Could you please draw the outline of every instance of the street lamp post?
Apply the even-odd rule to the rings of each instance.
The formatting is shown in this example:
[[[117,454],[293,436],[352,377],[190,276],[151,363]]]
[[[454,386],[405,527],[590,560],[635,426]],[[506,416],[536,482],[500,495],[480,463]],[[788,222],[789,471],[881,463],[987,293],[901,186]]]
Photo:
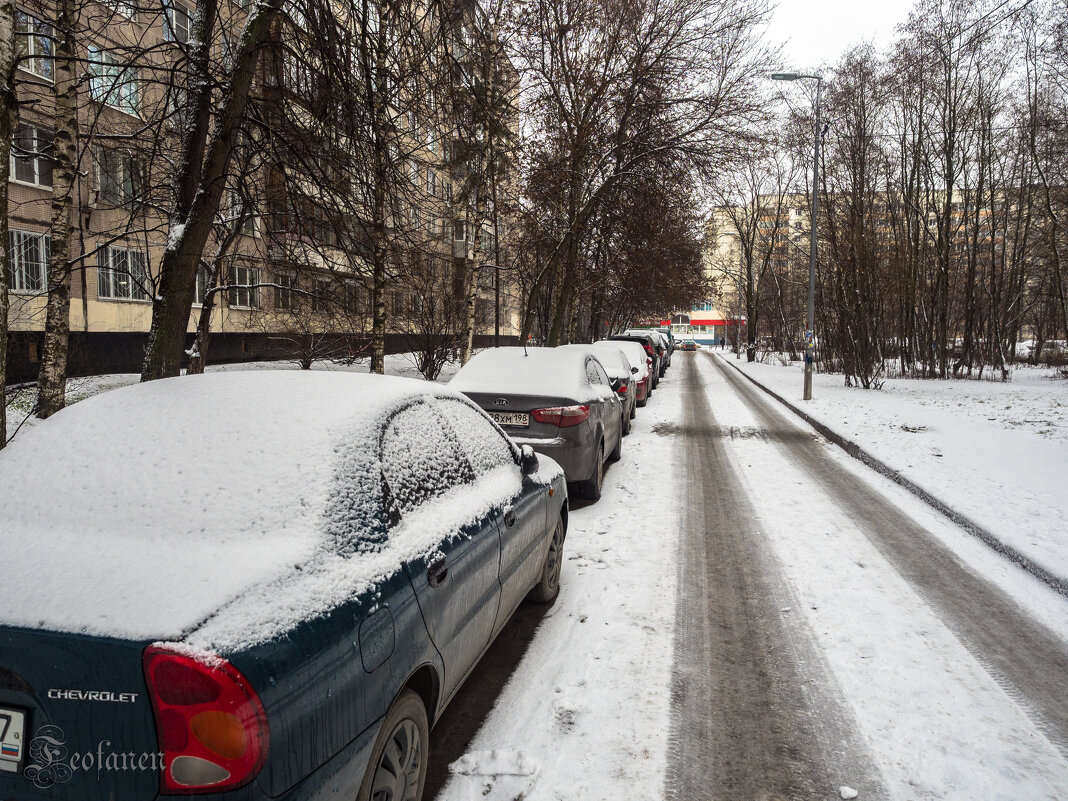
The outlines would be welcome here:
[[[815,103],[814,152],[810,225],[810,264],[808,294],[803,396],[804,400],[812,400],[812,379],[814,367],[814,319],[815,281],[817,250],[818,190],[820,138],[821,137],[820,114],[820,104],[822,85],[822,76],[793,73],[776,73],[771,76],[773,80],[784,81],[795,81],[801,79],[813,79],[817,81],[817,91]]]

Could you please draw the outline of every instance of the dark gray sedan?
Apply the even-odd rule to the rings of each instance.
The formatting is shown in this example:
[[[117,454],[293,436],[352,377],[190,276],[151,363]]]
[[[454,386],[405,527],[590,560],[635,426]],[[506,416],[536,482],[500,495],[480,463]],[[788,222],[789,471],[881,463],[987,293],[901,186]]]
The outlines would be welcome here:
[[[602,365],[593,354],[579,349],[507,347],[487,350],[478,354],[455,375],[449,387],[460,391],[486,411],[518,444],[528,444],[538,453],[558,462],[579,495],[591,499],[600,498],[604,463],[620,458],[622,442],[622,408],[620,399]]]

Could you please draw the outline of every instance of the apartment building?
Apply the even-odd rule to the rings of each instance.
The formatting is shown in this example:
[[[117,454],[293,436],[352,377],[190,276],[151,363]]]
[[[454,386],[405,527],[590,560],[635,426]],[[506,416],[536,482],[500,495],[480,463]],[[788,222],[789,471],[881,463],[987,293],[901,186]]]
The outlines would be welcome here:
[[[192,31],[192,7],[176,0],[150,3],[143,0],[86,2],[80,7],[76,40],[82,68],[78,91],[79,165],[73,195],[70,367],[73,374],[139,369],[147,337],[159,263],[168,239],[172,172],[187,114],[183,59]],[[302,158],[267,158],[271,142],[255,131],[239,142],[213,238],[207,247],[189,323],[190,346],[199,325],[211,330],[211,362],[288,356],[308,342],[327,343],[320,355],[351,355],[367,345],[371,319],[368,254],[359,199],[324,190],[332,159],[324,157],[321,171]],[[462,289],[472,237],[482,238],[482,260],[505,266],[510,226],[503,204],[474,232],[452,190],[460,166],[448,154],[453,140],[446,103],[430,96],[403,113],[408,189],[392,199],[397,229],[403,214],[408,248],[392,257],[419,265],[426,282],[410,280],[417,271],[399,269],[387,292],[387,350],[404,349],[425,319],[426,299]],[[53,176],[49,155],[54,126],[52,10],[45,2],[18,6],[20,122],[12,146],[8,207],[11,292],[9,374],[14,381],[30,379],[37,371],[44,325]],[[290,59],[261,58],[254,91],[262,130],[282,131],[269,123],[272,110],[295,108],[281,99],[300,95],[314,77],[290,51]],[[518,303],[506,270],[483,270],[478,291],[477,335],[486,344],[499,318],[501,335],[515,338],[519,322]],[[244,20],[244,2],[223,0],[212,51],[223,71]],[[474,26],[457,26],[440,43],[471,36]],[[426,24],[436,24],[441,6],[427,5]],[[363,151],[353,144],[349,161],[360,160]],[[473,3],[451,20],[475,13]]]

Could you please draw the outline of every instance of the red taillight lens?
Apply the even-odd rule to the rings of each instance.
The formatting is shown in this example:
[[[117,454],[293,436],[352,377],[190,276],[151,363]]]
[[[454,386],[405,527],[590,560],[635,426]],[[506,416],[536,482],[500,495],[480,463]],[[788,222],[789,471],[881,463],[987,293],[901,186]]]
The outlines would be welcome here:
[[[624,384],[619,387],[617,391],[619,395],[624,395],[627,393],[628,389],[627,385],[625,384]]]
[[[649,343],[643,342],[642,345],[648,355],[651,356],[653,355],[653,351],[652,347]]]
[[[590,411],[590,405],[578,405],[565,407],[551,407],[533,410],[531,414],[537,422],[557,425],[561,427],[573,426],[581,423],[589,417]]]
[[[269,743],[269,733],[266,715],[258,696],[244,676],[226,660],[206,654],[201,658],[155,646],[148,646],[143,658],[146,681],[155,714],[157,733],[165,764],[161,780],[161,792],[190,794],[234,789],[251,781],[266,762]]]

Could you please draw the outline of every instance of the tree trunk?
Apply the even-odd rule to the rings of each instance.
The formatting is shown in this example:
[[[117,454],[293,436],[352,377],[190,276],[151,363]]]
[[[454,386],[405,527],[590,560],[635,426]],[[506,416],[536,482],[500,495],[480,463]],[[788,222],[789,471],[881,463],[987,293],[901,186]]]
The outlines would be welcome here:
[[[194,95],[194,121],[182,143],[177,180],[178,200],[171,218],[170,237],[160,265],[159,290],[153,301],[152,320],[141,378],[145,381],[179,375],[194,294],[197,271],[220,204],[235,142],[244,120],[260,49],[283,0],[265,0],[261,4],[253,5],[235,53],[229,86],[224,95],[217,114],[213,114],[211,92],[214,81],[197,80]],[[217,4],[216,0],[199,0],[193,34],[196,44],[191,60],[194,70],[205,76],[209,62],[210,35]],[[213,122],[214,126],[208,141],[209,125]]]
[[[473,340],[475,325],[477,299],[481,269],[481,238],[480,234],[474,236],[474,241],[471,247],[471,270],[469,274],[469,283],[466,289],[465,305],[463,327],[463,337],[461,351],[461,364],[465,364],[471,359],[473,351]]]
[[[74,0],[56,0],[56,49],[54,67],[55,129],[53,151],[53,185],[51,205],[50,254],[48,269],[48,293],[43,348],[38,383],[37,416],[44,420],[64,407],[67,372],[70,314],[72,221],[73,195],[77,173],[78,150],[77,87],[75,41],[74,29],[76,9]]]
[[[14,22],[15,7],[13,2],[4,1],[0,5],[0,156],[0,213],[0,449],[4,448],[7,440],[6,409],[7,356],[9,303],[8,282],[10,256],[8,246],[8,184],[10,164],[9,156],[11,143],[17,125],[17,107],[14,86],[15,67]]]

